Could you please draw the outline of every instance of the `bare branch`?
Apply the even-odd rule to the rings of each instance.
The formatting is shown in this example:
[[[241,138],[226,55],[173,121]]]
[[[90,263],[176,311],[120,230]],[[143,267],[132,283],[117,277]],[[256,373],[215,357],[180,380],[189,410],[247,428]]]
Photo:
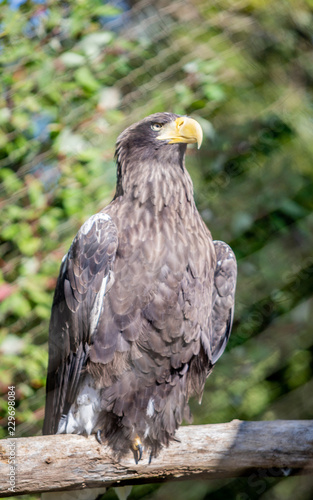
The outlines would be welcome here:
[[[265,472],[265,470],[273,476],[281,476],[295,474],[313,474],[313,421],[278,421],[246,422],[235,420],[229,423],[222,424],[181,427],[177,433],[178,442],[174,442],[148,465],[148,457],[144,456],[139,465],[135,465],[131,454],[120,462],[116,461],[107,447],[99,445],[93,436],[87,438],[75,435],[59,435],[12,439],[5,439],[0,442],[0,474],[1,478],[0,491],[1,497],[37,492],[68,490],[98,487],[159,482],[167,480],[181,480],[191,478],[227,478]],[[16,457],[16,479],[15,492],[9,491],[9,460],[12,443],[15,443]]]

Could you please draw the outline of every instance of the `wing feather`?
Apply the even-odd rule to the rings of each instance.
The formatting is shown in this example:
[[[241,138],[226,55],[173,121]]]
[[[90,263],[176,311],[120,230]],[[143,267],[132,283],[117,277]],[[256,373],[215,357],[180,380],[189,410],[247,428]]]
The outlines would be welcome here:
[[[88,358],[89,354],[91,337],[95,334],[101,314],[104,296],[109,287],[109,283],[113,278],[113,267],[118,243],[116,226],[109,216],[102,212],[91,217],[82,227],[77,234],[67,255],[63,259],[56,287],[52,310],[49,333],[49,363],[47,381],[46,409],[43,434],[52,434],[57,432],[61,416],[67,413],[76,396],[82,370]]]
[[[231,248],[225,243],[221,241],[214,241],[216,256],[216,265],[214,277],[213,302],[212,319],[211,350],[212,355],[211,362],[214,365],[223,353],[228,342],[231,331],[233,319],[234,306],[237,271],[237,265],[235,256]]]

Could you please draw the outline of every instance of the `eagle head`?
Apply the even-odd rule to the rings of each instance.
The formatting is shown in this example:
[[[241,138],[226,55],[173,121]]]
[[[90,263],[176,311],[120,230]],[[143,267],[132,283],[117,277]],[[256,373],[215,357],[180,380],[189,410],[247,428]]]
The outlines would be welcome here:
[[[116,145],[116,155],[118,156],[121,151],[126,151],[128,155],[135,151],[137,156],[144,151],[151,155],[153,151],[158,151],[169,145],[181,144],[184,153],[187,143],[197,143],[199,149],[201,145],[203,136],[200,124],[195,120],[186,116],[181,116],[176,114],[163,112],[164,113],[155,113],[132,125],[126,129],[119,135]],[[173,148],[169,148],[168,155],[173,154]]]
[[[134,186],[143,185],[150,181],[150,174],[157,171],[168,170],[170,166],[176,170],[183,167],[186,148],[188,143],[197,143],[199,148],[201,144],[203,136],[202,130],[200,124],[195,120],[189,117],[165,112],[153,114],[134,124],[124,130],[117,139],[115,156],[117,161],[117,184],[116,197],[132,190]]]

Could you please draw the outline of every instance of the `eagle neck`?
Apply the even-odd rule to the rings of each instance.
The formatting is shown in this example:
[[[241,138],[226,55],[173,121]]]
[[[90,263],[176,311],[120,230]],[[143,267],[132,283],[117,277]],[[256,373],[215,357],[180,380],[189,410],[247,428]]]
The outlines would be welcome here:
[[[156,214],[162,212],[163,208],[167,207],[177,212],[183,217],[190,211],[194,211],[195,207],[193,195],[193,185],[189,174],[185,167],[183,156],[180,162],[174,162],[165,164],[153,159],[148,163],[139,159],[134,163],[125,160],[117,156],[117,178],[116,193],[114,199],[120,197],[140,206],[145,205]]]

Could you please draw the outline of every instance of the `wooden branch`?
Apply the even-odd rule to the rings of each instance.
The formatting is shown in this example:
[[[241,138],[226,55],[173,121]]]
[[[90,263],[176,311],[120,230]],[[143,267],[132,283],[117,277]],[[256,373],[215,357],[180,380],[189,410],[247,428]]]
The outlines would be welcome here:
[[[37,492],[66,490],[158,482],[168,480],[179,480],[191,478],[228,478],[266,472],[274,477],[293,474],[313,474],[313,421],[279,421],[245,422],[235,420],[229,423],[223,424],[181,427],[177,433],[180,443],[174,442],[149,464],[147,454],[137,466],[131,454],[119,462],[114,459],[108,447],[99,445],[94,436],[86,437],[74,435],[59,435],[0,440],[0,497]],[[15,446],[16,456],[16,481],[14,494],[9,488],[10,456]]]

